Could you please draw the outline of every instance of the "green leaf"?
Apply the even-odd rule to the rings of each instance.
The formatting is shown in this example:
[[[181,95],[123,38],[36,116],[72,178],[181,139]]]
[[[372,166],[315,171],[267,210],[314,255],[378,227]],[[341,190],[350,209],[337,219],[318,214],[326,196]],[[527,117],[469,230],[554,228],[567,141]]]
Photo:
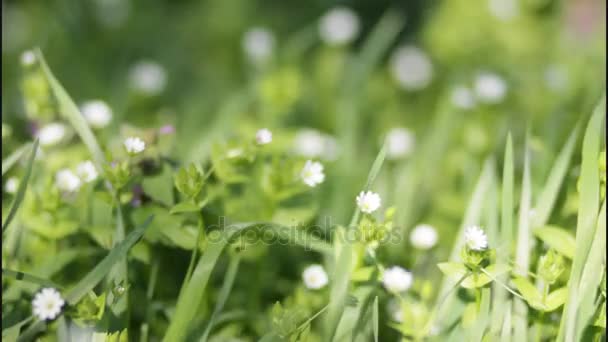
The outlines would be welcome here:
[[[31,144],[30,143],[26,143],[17,149],[6,158],[2,161],[2,176],[4,176],[21,158],[26,151],[27,151]]]
[[[538,228],[533,231],[534,235],[547,245],[566,257],[570,259],[574,258],[576,242],[574,237],[569,232],[562,228],[555,226],[550,226],[548,225],[541,228]]]
[[[568,287],[562,287],[550,293],[547,297],[545,301],[545,311],[549,312],[555,310],[564,304],[567,298]]]
[[[486,273],[481,273],[473,274],[469,276],[463,281],[461,285],[462,287],[470,289],[482,287],[489,283],[495,279],[499,276],[506,273],[510,271],[510,267],[504,264],[493,264],[485,268]]]
[[[440,263],[437,265],[444,274],[449,277],[452,277],[460,279],[464,276],[469,272],[465,265],[461,263],[453,262],[447,262],[443,263]]]
[[[174,202],[173,195],[173,178],[171,172],[171,168],[166,164],[162,166],[162,171],[157,175],[149,176],[145,177],[142,181],[142,186],[143,190],[147,195],[156,200],[168,206],[172,206]]]
[[[36,153],[38,146],[38,139],[36,139],[32,147],[26,168],[25,176],[23,178],[19,183],[18,189],[8,214],[2,226],[2,233],[4,233],[15,216],[24,198],[25,194],[31,174]]]
[[[200,208],[195,204],[191,202],[180,202],[171,208],[170,213],[173,214],[183,213],[196,212],[200,211]]]
[[[521,277],[515,277],[512,281],[522,296],[525,298],[529,305],[535,308],[540,309],[544,308],[542,300],[542,296],[538,289],[528,279]]]
[[[378,296],[376,296],[374,300],[373,307],[372,316],[373,328],[374,342],[378,342],[379,321],[379,311]]]
[[[3,268],[2,271],[2,275],[10,277],[20,281],[23,281],[44,286],[52,287],[60,289],[62,287],[49,280],[36,276],[19,271],[15,271]]]
[[[21,328],[32,320],[32,316],[28,318],[23,320],[13,325],[12,326],[2,330],[2,341],[14,342],[18,340],[20,333]]]

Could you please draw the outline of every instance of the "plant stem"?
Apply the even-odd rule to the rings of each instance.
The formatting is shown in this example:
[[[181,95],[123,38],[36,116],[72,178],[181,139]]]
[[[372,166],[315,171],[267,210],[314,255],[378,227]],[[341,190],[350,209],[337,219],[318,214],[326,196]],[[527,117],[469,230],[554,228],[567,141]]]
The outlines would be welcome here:
[[[187,272],[183,282],[182,287],[183,288],[184,286],[189,280],[193,271],[201,238],[204,234],[204,223],[202,213],[200,213],[198,223],[198,231],[196,241],[191,256]]]

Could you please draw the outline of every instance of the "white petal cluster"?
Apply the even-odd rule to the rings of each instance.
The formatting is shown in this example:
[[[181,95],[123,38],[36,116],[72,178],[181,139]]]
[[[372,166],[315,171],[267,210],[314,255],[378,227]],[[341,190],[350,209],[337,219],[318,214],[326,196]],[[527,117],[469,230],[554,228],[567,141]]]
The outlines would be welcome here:
[[[456,107],[460,109],[464,109],[465,110],[473,108],[475,105],[475,97],[471,89],[463,85],[459,85],[452,90],[451,97],[452,104]]]
[[[381,205],[381,200],[380,196],[376,193],[369,191],[362,191],[356,198],[356,202],[358,207],[362,212],[367,213],[372,213],[378,209]]]
[[[309,266],[303,271],[302,276],[304,284],[307,288],[312,289],[320,289],[324,287],[328,284],[328,276],[324,269],[321,265],[314,264]]]
[[[268,144],[272,142],[273,136],[271,131],[265,128],[258,130],[256,133],[255,139],[257,144],[260,145],[264,145]]]
[[[140,92],[151,96],[160,94],[165,88],[167,80],[167,77],[165,69],[157,63],[152,61],[140,61],[131,68],[129,78],[131,87]]]
[[[130,154],[138,154],[144,151],[146,146],[144,141],[141,138],[137,137],[129,137],[123,142],[126,151]]]
[[[480,73],[475,80],[474,89],[477,97],[481,102],[489,104],[496,104],[502,102],[502,101],[506,95],[508,89],[507,84],[504,79],[497,75],[492,73]]]
[[[38,138],[41,146],[52,146],[57,144],[64,139],[67,133],[67,129],[66,126],[60,123],[51,123],[42,127],[37,133]]]
[[[413,246],[418,249],[424,250],[429,249],[435,246],[438,240],[438,234],[436,230],[433,226],[426,224],[420,224],[415,227],[410,234],[410,241]]]
[[[358,35],[360,28],[360,24],[358,16],[352,9],[343,6],[339,6],[330,10],[320,19],[319,26],[319,33],[322,40],[324,42],[328,45],[343,45],[352,42]]]
[[[313,129],[302,129],[296,133],[293,144],[294,153],[309,158],[321,158],[325,160],[336,160],[339,150],[336,140],[331,136],[322,133]]]
[[[43,320],[52,320],[56,318],[61,312],[63,306],[65,302],[58,291],[53,288],[44,288],[36,294],[32,302],[32,309],[33,313],[38,319]]]
[[[324,169],[323,165],[321,163],[308,160],[305,164],[300,174],[302,180],[307,186],[314,187],[323,182],[325,178]]]
[[[476,226],[470,226],[465,229],[464,234],[464,238],[466,246],[470,249],[476,251],[482,251],[488,248],[488,239],[485,233],[480,227]]]
[[[107,126],[111,121],[113,116],[113,112],[106,102],[99,100],[93,100],[85,102],[81,107],[82,114],[91,127],[99,129]]]
[[[248,59],[255,64],[263,63],[269,60],[273,53],[275,45],[275,38],[272,32],[266,28],[258,27],[253,27],[244,34],[242,41],[242,47]]]
[[[72,193],[77,192],[82,185],[81,180],[75,173],[68,169],[61,169],[56,173],[55,178],[55,184],[57,188],[61,191],[65,193]]]
[[[82,181],[88,183],[92,182],[96,180],[98,176],[98,174],[97,170],[92,162],[93,161],[88,160],[87,161],[81,162],[76,168],[76,174],[80,177]]]
[[[20,59],[22,66],[27,67],[32,66],[36,61],[36,56],[34,52],[30,50],[26,50],[21,54]]]
[[[511,20],[518,16],[519,10],[518,0],[488,0],[488,9],[491,15],[492,15],[497,19],[506,22]]]
[[[4,190],[5,192],[10,194],[14,194],[17,192],[19,185],[19,180],[15,177],[10,177],[6,182],[4,186]]]
[[[397,49],[394,53],[390,61],[390,66],[391,72],[394,78],[403,89],[409,91],[417,91],[425,88],[431,83],[433,76],[433,66],[431,61],[425,52],[419,48],[414,46],[405,46]]]
[[[413,277],[412,273],[399,266],[394,266],[387,269],[383,272],[382,278],[382,282],[385,288],[389,291],[394,293],[398,293],[406,291],[412,286],[413,281]]]
[[[386,139],[386,152],[387,158],[392,159],[398,159],[406,157],[411,154],[413,150],[415,145],[415,141],[414,134],[409,130],[405,128],[399,127],[391,129],[387,134]]]

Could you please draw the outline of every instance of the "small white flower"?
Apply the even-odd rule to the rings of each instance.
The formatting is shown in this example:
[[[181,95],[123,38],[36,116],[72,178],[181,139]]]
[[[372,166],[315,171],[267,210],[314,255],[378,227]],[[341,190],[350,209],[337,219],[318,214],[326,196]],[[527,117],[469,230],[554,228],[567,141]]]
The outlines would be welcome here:
[[[303,271],[302,276],[305,286],[310,289],[318,289],[322,288],[328,284],[328,278],[327,274],[324,269],[321,265],[314,264],[309,266]]]
[[[314,162],[310,160],[307,160],[302,170],[300,175],[303,182],[307,185],[311,187],[315,187],[317,185],[322,183],[325,179],[324,168],[322,164],[318,162]]]
[[[488,0],[488,8],[490,13],[496,18],[502,21],[509,21],[515,18],[519,13],[519,9],[518,0]]]
[[[67,130],[64,124],[58,123],[50,123],[40,129],[37,134],[41,146],[50,146],[55,145],[61,141],[66,135]]]
[[[5,192],[10,194],[14,194],[17,192],[19,185],[19,180],[15,177],[10,177],[6,182],[4,188]]]
[[[93,100],[86,102],[82,105],[81,110],[82,114],[88,123],[94,128],[102,128],[107,126],[111,122],[113,115],[111,108],[103,101],[99,100]]]
[[[20,57],[20,61],[23,67],[32,66],[36,61],[36,56],[33,51],[29,50],[27,50],[22,53]]]
[[[242,47],[248,59],[257,64],[266,62],[272,56],[275,44],[275,39],[273,34],[269,29],[258,27],[256,27],[249,30],[244,34],[242,42]]]
[[[56,318],[61,312],[63,306],[65,302],[60,293],[56,289],[52,288],[44,288],[36,294],[32,302],[32,309],[33,313],[38,319],[43,320],[51,320]]]
[[[272,140],[273,136],[271,131],[265,128],[264,128],[257,131],[255,136],[256,142],[259,145],[263,145],[268,144],[273,141]]]
[[[90,183],[88,182],[92,182],[97,179],[98,175],[98,173],[94,165],[91,161],[88,160],[81,163],[77,166],[76,171],[77,175],[85,182]]]
[[[433,79],[433,65],[429,58],[424,51],[419,48],[412,46],[405,46],[397,49],[392,56],[390,63],[391,72],[394,78],[404,90],[413,91],[420,90],[427,87]]]
[[[438,235],[436,230],[434,227],[427,224],[420,224],[415,227],[410,234],[410,241],[412,245],[416,248],[423,250],[429,249],[435,246],[438,240]]]
[[[124,140],[124,146],[126,150],[129,154],[137,154],[143,152],[146,146],[144,141],[138,137],[130,137]]]
[[[402,158],[407,156],[411,153],[413,149],[415,144],[415,140],[414,136],[411,131],[405,128],[393,128],[387,133],[386,140],[386,144],[387,148],[386,152],[388,159],[397,159]]]
[[[309,158],[320,158],[331,161],[337,158],[339,151],[339,147],[334,137],[322,133],[313,129],[302,129],[296,133],[293,144],[294,153]]]
[[[353,41],[358,35],[360,28],[359,19],[357,15],[352,9],[343,6],[339,6],[330,10],[320,19],[319,26],[319,33],[322,40],[329,45],[342,45]]]
[[[360,210],[365,213],[371,213],[377,210],[381,205],[381,199],[379,195],[370,191],[362,191],[356,198],[356,202]]]
[[[455,87],[452,91],[451,96],[451,100],[454,106],[461,109],[472,109],[475,105],[475,98],[473,92],[467,87],[462,85]]]
[[[476,226],[470,226],[465,229],[464,233],[464,237],[465,243],[469,249],[476,251],[480,251],[484,250],[488,248],[488,240],[486,235],[484,231],[480,227]]]
[[[474,89],[478,99],[482,102],[490,104],[495,104],[499,103],[503,100],[506,95],[507,91],[507,85],[505,81],[499,76],[495,74],[491,73],[483,73],[478,75],[475,81]]]
[[[389,291],[394,293],[398,293],[406,291],[410,288],[413,282],[413,278],[412,273],[398,266],[394,266],[387,269],[383,272],[382,278],[382,282],[385,288]]]
[[[129,77],[131,86],[135,89],[147,95],[158,95],[164,90],[167,80],[167,76],[164,68],[156,62],[150,61],[140,61],[132,67]]]
[[[60,191],[68,193],[72,193],[78,191],[81,185],[81,181],[79,177],[70,170],[68,169],[62,169],[57,172],[55,178],[55,185]]]

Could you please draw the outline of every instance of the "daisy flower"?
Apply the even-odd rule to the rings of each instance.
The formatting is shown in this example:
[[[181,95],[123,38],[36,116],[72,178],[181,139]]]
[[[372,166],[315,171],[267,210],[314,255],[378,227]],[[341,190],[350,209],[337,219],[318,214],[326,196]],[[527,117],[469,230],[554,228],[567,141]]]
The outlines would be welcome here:
[[[328,276],[324,269],[321,265],[314,264],[309,266],[303,271],[302,276],[304,284],[307,288],[312,289],[319,289],[325,287],[328,283]]]
[[[356,198],[357,205],[361,211],[368,214],[373,212],[377,210],[381,205],[381,199],[379,195],[370,191],[362,191]]]
[[[53,320],[60,314],[65,302],[58,291],[53,288],[44,288],[36,294],[32,302],[32,308],[33,314],[41,320]]]
[[[470,226],[465,229],[464,233],[464,237],[465,243],[469,249],[476,251],[482,251],[488,248],[488,241],[487,236],[481,228],[477,226]]]
[[[314,187],[323,182],[325,178],[324,169],[323,165],[321,163],[308,160],[305,164],[300,174],[302,180],[307,186]]]

